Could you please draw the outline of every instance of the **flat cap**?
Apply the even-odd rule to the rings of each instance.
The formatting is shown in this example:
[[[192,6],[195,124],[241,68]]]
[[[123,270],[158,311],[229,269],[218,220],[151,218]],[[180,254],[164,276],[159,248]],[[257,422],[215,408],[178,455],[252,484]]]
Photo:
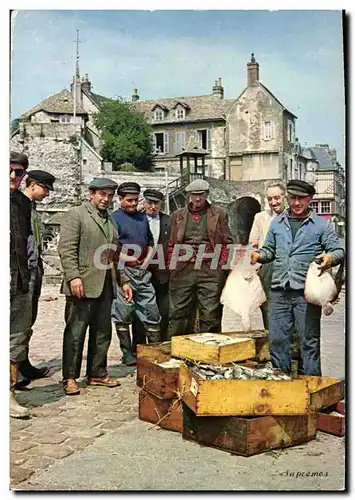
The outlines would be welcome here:
[[[164,199],[164,194],[157,190],[151,189],[146,189],[143,194],[144,198],[150,201],[163,201]]]
[[[117,183],[114,181],[108,178],[94,178],[89,185],[89,190],[108,189],[114,189],[114,191],[117,187]]]
[[[138,183],[132,182],[124,182],[118,186],[117,191],[118,195],[123,196],[127,194],[139,194],[141,189]]]
[[[32,180],[41,185],[49,190],[53,190],[53,183],[55,182],[56,178],[51,174],[45,171],[41,170],[33,170],[27,172],[28,179]]]
[[[290,180],[287,185],[287,192],[290,194],[298,196],[312,196],[314,195],[316,191],[314,187],[310,184],[305,181],[295,179],[297,180]]]
[[[209,191],[209,186],[208,182],[202,179],[194,179],[184,190],[188,193],[195,194],[200,194]]]
[[[15,163],[21,165],[26,169],[28,168],[28,164],[29,164],[27,155],[19,152],[13,151],[11,151],[10,154],[10,164],[13,163]]]

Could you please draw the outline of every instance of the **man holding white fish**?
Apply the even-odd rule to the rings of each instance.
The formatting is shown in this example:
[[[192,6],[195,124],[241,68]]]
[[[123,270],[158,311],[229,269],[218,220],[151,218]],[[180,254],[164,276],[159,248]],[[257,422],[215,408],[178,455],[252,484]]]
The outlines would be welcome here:
[[[278,216],[272,221],[263,246],[251,254],[251,264],[274,262],[269,307],[269,340],[272,365],[286,373],[291,373],[291,354],[292,332],[295,326],[298,336],[305,375],[312,375],[321,376],[320,345],[320,333],[321,307],[307,302],[304,292],[307,273],[310,265],[316,258],[319,262],[319,268],[322,272],[331,267],[337,266],[344,258],[344,251],[334,230],[329,222],[317,215],[309,209],[309,205],[315,193],[314,187],[305,181],[297,180],[291,180],[287,185],[287,197],[289,209]]]

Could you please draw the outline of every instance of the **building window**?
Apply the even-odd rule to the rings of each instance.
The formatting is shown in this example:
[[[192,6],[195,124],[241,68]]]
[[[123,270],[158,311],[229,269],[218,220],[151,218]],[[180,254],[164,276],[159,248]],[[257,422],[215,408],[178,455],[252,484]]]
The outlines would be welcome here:
[[[274,122],[270,121],[266,121],[265,123],[264,121],[264,140],[269,140],[274,138]]]
[[[168,147],[168,135],[167,131],[162,133],[155,133],[153,138],[154,142],[153,141],[154,148],[154,152],[157,154],[161,154],[168,153],[169,148]]]
[[[176,153],[180,153],[185,147],[186,138],[185,131],[181,131],[183,132],[176,132],[175,139],[175,147]]]
[[[299,164],[298,165],[295,161],[294,172],[294,179],[300,180],[298,179],[300,179],[300,175]]]
[[[69,115],[60,115],[59,120],[60,123],[65,124],[71,123],[72,120],[70,119],[73,118]]]
[[[292,143],[293,143],[293,123],[289,121],[288,122],[288,141]]]
[[[212,130],[210,129],[206,129],[204,130],[199,130],[197,131],[197,135],[198,141],[200,148],[207,150],[211,150],[212,148]]]
[[[293,175],[294,177],[293,166],[293,159],[290,159],[289,162],[289,178],[290,180],[294,178]]]
[[[164,118],[164,113],[162,109],[158,108],[154,111],[154,120],[157,121],[162,121]]]
[[[311,202],[309,206],[311,206],[309,207],[317,213],[318,213],[318,202],[316,201],[312,201],[314,202]]]
[[[330,201],[321,201],[321,213],[324,214],[330,214],[331,212],[331,206]]]
[[[176,110],[176,118],[179,119],[184,119],[185,117],[185,109],[182,107],[178,107]]]
[[[86,165],[87,164],[87,160],[88,159],[84,158],[83,158],[82,162],[83,160],[83,165]]]

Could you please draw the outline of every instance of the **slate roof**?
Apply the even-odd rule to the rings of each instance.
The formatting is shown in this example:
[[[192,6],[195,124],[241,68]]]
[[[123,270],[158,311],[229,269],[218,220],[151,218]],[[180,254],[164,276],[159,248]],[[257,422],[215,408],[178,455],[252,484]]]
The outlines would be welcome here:
[[[60,92],[52,95],[51,95],[45,99],[39,104],[35,106],[21,116],[20,118],[25,118],[31,116],[39,111],[44,111],[50,113],[59,114],[63,114],[72,115],[73,111],[74,101],[71,92],[65,89]],[[76,110],[77,115],[87,115],[87,112],[77,103]]]
[[[201,96],[198,96],[166,98],[151,100],[136,101],[134,104],[135,109],[143,113],[153,124],[179,123],[189,121],[198,121],[222,119],[224,115],[235,101],[235,99],[220,99],[212,95],[205,95]],[[153,108],[160,104],[164,108],[165,107],[169,110],[163,120],[159,121],[152,120]],[[179,103],[183,103],[190,108],[184,119],[177,119],[175,113],[175,106]]]
[[[317,170],[320,171],[336,171],[338,170],[338,166],[332,159],[332,158],[326,148],[320,147],[312,147],[310,148],[315,158],[318,162],[319,166],[318,164]]]
[[[98,107],[104,102],[110,100],[109,98],[92,92],[84,89],[82,89],[82,92]]]

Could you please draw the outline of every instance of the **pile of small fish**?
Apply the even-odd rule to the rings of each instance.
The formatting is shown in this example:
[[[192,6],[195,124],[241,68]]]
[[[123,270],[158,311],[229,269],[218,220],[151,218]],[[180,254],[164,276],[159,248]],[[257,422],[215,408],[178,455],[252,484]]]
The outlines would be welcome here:
[[[186,360],[186,363],[191,371],[196,375],[205,380],[220,380],[224,379],[254,380],[260,379],[269,380],[291,380],[291,376],[283,373],[273,368],[270,362],[260,367],[253,368],[233,363],[229,366],[213,365],[198,363],[195,364]]]

